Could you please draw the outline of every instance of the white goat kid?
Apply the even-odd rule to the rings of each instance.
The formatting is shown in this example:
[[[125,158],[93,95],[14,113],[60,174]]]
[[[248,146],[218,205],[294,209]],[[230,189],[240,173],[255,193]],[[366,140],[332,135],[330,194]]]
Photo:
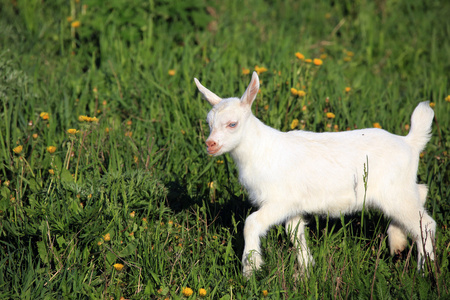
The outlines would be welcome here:
[[[246,219],[244,230],[245,245],[242,262],[244,275],[248,277],[262,265],[260,239],[268,230],[270,226],[285,222],[287,232],[295,246],[299,249],[298,260],[301,272],[305,272],[314,261],[307,247],[304,231],[305,227],[304,214],[328,214],[335,217],[362,210],[366,193],[365,207],[381,209],[386,216],[392,218],[388,231],[391,254],[402,251],[407,243],[406,235],[410,234],[417,244],[419,270],[423,266],[425,254],[434,259],[432,240],[435,234],[435,222],[424,209],[428,186],[416,183],[419,155],[430,138],[434,113],[427,102],[420,103],[412,114],[410,133],[406,136],[399,136],[377,128],[331,133],[317,133],[302,131],[281,132],[265,125],[252,114],[251,106],[259,91],[259,78],[254,72],[250,84],[241,98],[220,98],[200,84],[198,80],[194,79],[199,90],[213,107],[206,117],[211,131],[206,143],[208,153],[215,156],[229,152],[238,167],[240,181],[247,190],[252,204],[260,208]],[[368,161],[367,191],[364,186],[364,168]]]

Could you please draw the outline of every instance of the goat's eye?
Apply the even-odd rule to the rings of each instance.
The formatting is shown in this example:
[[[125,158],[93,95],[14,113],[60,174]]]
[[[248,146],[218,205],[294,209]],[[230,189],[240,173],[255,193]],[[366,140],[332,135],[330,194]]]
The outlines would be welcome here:
[[[229,126],[227,127],[234,128],[237,126],[237,122],[231,122],[227,125]]]

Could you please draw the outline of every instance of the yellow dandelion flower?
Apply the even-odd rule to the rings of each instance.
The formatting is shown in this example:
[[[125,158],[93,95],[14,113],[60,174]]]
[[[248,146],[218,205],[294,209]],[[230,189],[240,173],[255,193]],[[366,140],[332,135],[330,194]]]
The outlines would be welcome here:
[[[347,51],[346,54],[348,57],[353,57],[354,56],[354,52],[350,51]]]
[[[32,135],[33,139],[37,139],[38,138],[38,134],[36,133],[35,133]]]
[[[297,93],[298,96],[300,97],[304,97],[306,94],[306,92],[302,90],[298,90]]]
[[[373,127],[376,128],[382,129],[380,128],[382,128],[380,124],[378,122],[374,122],[376,123],[373,123]]]
[[[347,62],[351,61],[352,58],[348,56],[346,56],[345,58],[344,56],[344,61]]]
[[[132,124],[132,120],[128,120],[126,123],[126,125],[131,126]]]
[[[14,148],[13,147],[13,152],[17,154],[20,154],[22,152],[23,148],[23,147],[24,146],[20,145],[18,146]]]
[[[168,72],[168,73],[170,76],[174,76],[176,74],[176,70],[172,69],[171,68]]]
[[[450,102],[450,95],[448,95],[445,99],[445,101]]]
[[[351,87],[345,87],[345,92],[347,92],[347,93],[351,91]]]
[[[214,186],[214,182],[213,181],[209,183],[208,182],[208,187],[212,189]]]
[[[133,211],[129,214],[130,216],[130,217],[134,218],[135,216],[135,211]]]
[[[303,60],[305,59],[305,56],[301,53],[300,52],[296,52],[295,55],[298,59]]]
[[[147,218],[143,217],[142,220],[143,222],[147,222]]]
[[[434,102],[430,102],[429,105],[432,109],[433,108],[435,107],[435,103]]]
[[[267,71],[267,68],[263,67],[259,67],[257,64],[255,67],[255,71],[256,71],[258,75]]]
[[[117,271],[121,271],[123,269],[124,265],[119,263],[114,264],[113,266]]]
[[[296,128],[299,122],[299,120],[298,119],[294,119],[291,124],[290,126],[292,130],[293,129]]]
[[[312,61],[312,59],[305,59],[306,64],[307,63],[311,63]]]
[[[269,105],[265,105],[264,107],[264,111],[265,109],[266,111],[269,109]]]
[[[56,147],[54,146],[49,146],[48,145],[47,150],[50,154],[52,154],[56,151]]]
[[[74,21],[71,23],[71,27],[73,28],[77,28],[81,26],[81,22],[79,21]]]
[[[110,233],[108,233],[103,236],[103,240],[106,242],[110,241],[111,237],[110,238]]]
[[[409,130],[410,129],[410,125],[409,124],[405,124],[404,128],[406,129],[404,130]]]
[[[335,118],[335,114],[331,112],[327,112],[329,113],[326,113],[326,117],[330,119],[331,119]]]
[[[200,288],[199,291],[199,295],[200,297],[204,297],[208,294],[207,293],[206,289],[202,288]]]
[[[251,72],[250,71],[248,68],[242,68],[242,75],[247,75]]]
[[[184,136],[186,134],[185,130],[181,129],[181,132]]]
[[[182,294],[186,297],[190,297],[193,293],[193,290],[192,289],[188,287],[184,287],[182,290]]]
[[[40,115],[41,118],[45,120],[49,120],[49,113],[45,112],[42,112]]]
[[[323,64],[323,61],[321,59],[315,58],[313,61],[314,65],[319,66]]]
[[[67,132],[68,133],[73,135],[79,132],[79,130],[73,129],[68,129]]]
[[[225,162],[222,160],[217,160],[216,163],[218,164],[222,164]]]
[[[132,132],[131,131],[127,131],[126,133],[125,131],[125,136],[130,137],[132,136]]]
[[[106,127],[105,129],[105,133],[109,133],[110,130],[109,127]]]
[[[133,158],[134,162],[137,163],[138,163],[139,159],[138,156],[135,155]]]
[[[89,117],[84,115],[80,115],[78,118],[79,121],[82,122],[87,122],[89,119]]]
[[[99,246],[101,246],[103,243],[104,242],[100,241],[96,244]]]
[[[263,290],[262,293],[263,296],[266,297],[268,296],[268,291],[267,290]]]
[[[55,173],[53,169],[49,169],[48,172],[52,175],[56,174]]]
[[[292,95],[297,96],[298,94],[298,90],[294,88],[291,88],[290,90]]]

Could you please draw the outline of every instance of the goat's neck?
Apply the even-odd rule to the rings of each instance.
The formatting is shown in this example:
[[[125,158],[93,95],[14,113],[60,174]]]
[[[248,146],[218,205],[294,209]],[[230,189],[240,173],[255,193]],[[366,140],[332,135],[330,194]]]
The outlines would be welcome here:
[[[233,159],[240,169],[246,165],[252,165],[253,162],[261,162],[261,157],[266,153],[266,149],[271,143],[274,137],[274,133],[279,132],[263,123],[252,114],[247,121],[244,129],[245,131],[242,137],[240,142],[234,150],[230,152]]]

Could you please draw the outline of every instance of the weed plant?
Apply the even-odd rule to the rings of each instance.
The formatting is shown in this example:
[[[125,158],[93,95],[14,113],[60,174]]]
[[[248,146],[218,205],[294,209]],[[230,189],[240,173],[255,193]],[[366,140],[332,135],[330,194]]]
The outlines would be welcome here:
[[[5,299],[302,299],[449,299],[450,157],[449,153],[450,97],[450,4],[446,1],[404,0],[394,1],[278,1],[165,1],[33,0],[19,1],[1,0],[0,19],[0,298]],[[324,216],[311,216],[307,239],[316,263],[308,278],[297,277],[296,251],[288,240],[281,225],[271,229],[262,240],[266,265],[247,281],[242,277],[240,259],[243,249],[242,224],[251,209],[230,156],[208,157],[203,144],[209,132],[205,119],[209,106],[195,89],[194,76],[223,97],[241,96],[254,69],[260,73],[261,91],[253,107],[255,115],[267,124],[281,130],[341,131],[357,128],[380,127],[396,134],[407,135],[413,108],[421,101],[430,100],[435,112],[432,138],[420,160],[418,181],[430,186],[427,208],[437,222],[436,262],[427,262],[424,272],[417,272],[415,245],[411,242],[405,252],[391,258],[386,244],[388,219],[375,210],[335,220]]]

